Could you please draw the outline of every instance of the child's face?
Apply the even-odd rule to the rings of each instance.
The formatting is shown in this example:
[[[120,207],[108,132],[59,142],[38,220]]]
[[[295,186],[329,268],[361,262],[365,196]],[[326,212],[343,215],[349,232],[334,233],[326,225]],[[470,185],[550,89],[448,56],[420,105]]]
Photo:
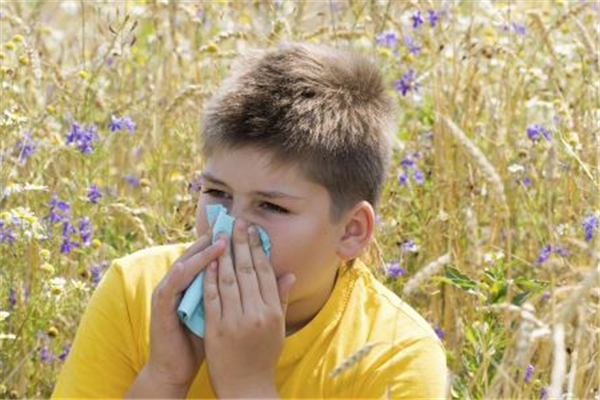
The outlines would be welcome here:
[[[334,276],[340,261],[337,251],[339,240],[343,235],[343,224],[331,225],[329,218],[330,196],[324,187],[307,181],[296,167],[287,167],[280,169],[267,165],[266,153],[250,148],[243,148],[225,153],[217,153],[207,160],[203,172],[202,190],[200,196],[196,224],[196,229],[199,236],[208,231],[208,225],[205,207],[209,204],[222,204],[235,219],[241,218],[250,223],[262,227],[269,235],[272,245],[270,259],[277,277],[281,277],[287,272],[292,272],[297,276],[289,301],[303,297],[311,297],[315,291],[327,286]],[[268,198],[255,192],[265,192],[278,191],[294,197]],[[210,178],[220,180],[223,184],[216,182]]]

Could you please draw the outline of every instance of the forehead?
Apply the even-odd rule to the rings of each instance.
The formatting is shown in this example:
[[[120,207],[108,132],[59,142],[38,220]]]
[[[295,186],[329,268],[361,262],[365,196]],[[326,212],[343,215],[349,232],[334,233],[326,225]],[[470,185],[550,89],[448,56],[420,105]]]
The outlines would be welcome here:
[[[280,191],[295,196],[315,195],[326,190],[322,186],[308,180],[297,165],[276,163],[272,157],[267,152],[250,148],[239,149],[216,152],[206,160],[203,171],[204,175],[214,177],[228,185],[241,190],[245,188],[250,191],[258,190],[271,191]]]

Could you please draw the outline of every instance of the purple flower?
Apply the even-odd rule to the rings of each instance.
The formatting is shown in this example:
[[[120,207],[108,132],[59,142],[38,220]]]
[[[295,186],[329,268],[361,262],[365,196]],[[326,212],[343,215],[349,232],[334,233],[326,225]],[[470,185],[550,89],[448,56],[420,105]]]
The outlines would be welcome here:
[[[60,249],[61,253],[66,254],[70,252],[73,247],[78,247],[79,243],[71,240],[70,235],[76,232],[76,231],[72,224],[67,220],[63,224],[63,241]]]
[[[73,122],[71,129],[67,136],[67,144],[75,143],[78,150],[83,154],[87,154],[91,153],[94,149],[92,142],[98,141],[99,138],[96,132],[96,128],[95,124],[91,124],[84,130],[77,122]]]
[[[392,47],[398,46],[397,45],[397,34],[396,32],[392,30],[388,30],[380,33],[376,35],[376,43],[387,46]]]
[[[422,171],[418,170],[420,169],[415,169],[413,173],[413,176],[415,181],[418,185],[422,185],[424,183],[424,179]]]
[[[521,183],[526,187],[530,186],[532,182],[530,178],[526,176],[527,177],[525,177],[521,179]]]
[[[534,366],[531,364],[529,364],[526,369],[526,370],[524,374],[524,381],[525,383],[529,383],[531,381],[533,374],[534,370]]]
[[[421,13],[420,11],[416,11],[411,18],[412,20],[412,25],[413,29],[418,27],[419,26],[424,22],[422,18]]]
[[[114,115],[111,116],[111,121],[109,124],[109,129],[113,132],[115,132],[123,129],[127,129],[132,134],[135,130],[136,124],[127,116],[120,118]]]
[[[125,176],[124,179],[129,185],[136,187],[140,186],[140,180],[132,174],[129,174]]]
[[[546,387],[542,387],[540,390],[540,400],[544,400],[547,399],[547,389]]]
[[[598,217],[596,214],[592,214],[584,219],[582,222],[582,227],[584,228],[585,234],[585,241],[589,241],[593,238],[594,232],[598,230]]]
[[[439,19],[439,13],[433,10],[428,10],[428,20],[431,27],[433,28],[436,26],[437,22]]]
[[[98,188],[96,184],[92,184],[87,195],[87,196],[91,203],[97,204],[99,199],[103,197],[101,193],[98,190]]]
[[[404,44],[409,52],[414,55],[418,55],[421,51],[421,47],[418,43],[413,37],[408,34],[405,34],[403,38],[404,40]]]
[[[414,69],[411,69],[403,75],[401,79],[397,80],[394,84],[397,90],[400,91],[403,96],[406,96],[407,93],[412,90],[417,91],[419,84],[415,80],[416,77]]]
[[[527,31],[527,30],[524,24],[519,23],[515,22],[512,22],[511,24],[515,33],[516,33],[522,36],[526,35]]]
[[[17,148],[19,152],[19,160],[21,164],[24,164],[27,158],[29,158],[35,151],[37,147],[38,143],[37,141],[33,140],[30,134],[24,134],[22,139],[19,140],[17,144]]]
[[[396,278],[400,276],[404,275],[405,271],[404,268],[400,267],[399,263],[400,262],[396,261],[392,263],[388,263],[386,270],[386,271],[391,277]]]
[[[401,160],[400,165],[406,168],[414,167],[415,166],[415,162],[411,159],[410,155],[407,155]]]
[[[201,190],[202,186],[202,181],[201,177],[197,176],[196,176],[192,178],[188,185],[188,190],[192,191],[193,192],[198,192]]]
[[[57,357],[62,361],[64,361],[67,357],[70,351],[71,346],[70,344],[67,344],[63,345],[63,352]]]
[[[82,243],[86,245],[90,243],[90,239],[92,234],[92,229],[91,224],[88,217],[81,217],[78,221],[78,225],[80,236],[81,234]]]
[[[441,326],[439,322],[435,324],[434,330],[436,334],[440,340],[443,340],[445,336],[445,333]]]
[[[542,126],[538,124],[531,124],[533,125],[528,126],[526,130],[526,132],[529,138],[534,142],[536,142],[540,140],[540,135],[543,135],[546,140],[549,141],[550,139],[550,132],[547,130]]]
[[[408,182],[408,175],[406,170],[402,170],[399,174],[398,177],[398,181],[400,185],[405,186]]]
[[[13,227],[4,227],[4,223],[0,220],[0,243],[8,242],[11,246],[14,242],[15,238],[13,234]]]
[[[13,308],[16,304],[16,294],[15,290],[11,287],[9,291],[8,302],[10,306],[10,308]]]
[[[45,344],[40,353],[40,361],[45,363],[49,362],[49,350],[47,344]]]
[[[68,202],[62,201],[57,198],[57,194],[58,193],[54,192],[52,198],[46,204],[51,206],[49,214],[43,219],[49,219],[50,224],[63,221],[66,217],[70,210],[70,206]]]
[[[412,252],[416,252],[418,249],[418,247],[414,241],[415,240],[409,239],[403,239],[400,245],[401,250],[403,253]]]
[[[552,252],[552,246],[550,245],[545,245],[540,251],[540,253],[536,262],[537,265],[540,265],[546,261],[549,257]]]

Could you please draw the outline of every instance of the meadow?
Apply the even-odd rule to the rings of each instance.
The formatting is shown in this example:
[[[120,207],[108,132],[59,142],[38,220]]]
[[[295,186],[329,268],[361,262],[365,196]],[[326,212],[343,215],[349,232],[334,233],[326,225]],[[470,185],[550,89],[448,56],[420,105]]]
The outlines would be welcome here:
[[[600,399],[600,100],[600,10],[596,1],[326,1],[289,0],[221,1],[6,1],[0,5],[0,398],[48,398],[68,352],[87,302],[112,260],[148,246],[194,240],[194,216],[199,187],[201,109],[240,52],[290,39],[343,45],[370,56],[380,68],[399,107],[394,160],[377,214],[376,238],[365,257],[381,280],[428,319],[447,349],[452,398]]]

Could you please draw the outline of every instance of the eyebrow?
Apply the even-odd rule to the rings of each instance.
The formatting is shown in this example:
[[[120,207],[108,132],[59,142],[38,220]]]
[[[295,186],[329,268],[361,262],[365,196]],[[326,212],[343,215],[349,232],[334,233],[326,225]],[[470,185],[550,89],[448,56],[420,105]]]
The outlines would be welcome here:
[[[278,191],[255,191],[255,193],[266,198],[273,198],[271,199],[280,198],[286,198],[290,199],[299,200],[304,199],[301,197],[295,196]],[[202,172],[201,177],[206,180],[216,184],[219,184],[224,186],[229,187],[226,183],[218,179],[209,173],[207,172]]]

